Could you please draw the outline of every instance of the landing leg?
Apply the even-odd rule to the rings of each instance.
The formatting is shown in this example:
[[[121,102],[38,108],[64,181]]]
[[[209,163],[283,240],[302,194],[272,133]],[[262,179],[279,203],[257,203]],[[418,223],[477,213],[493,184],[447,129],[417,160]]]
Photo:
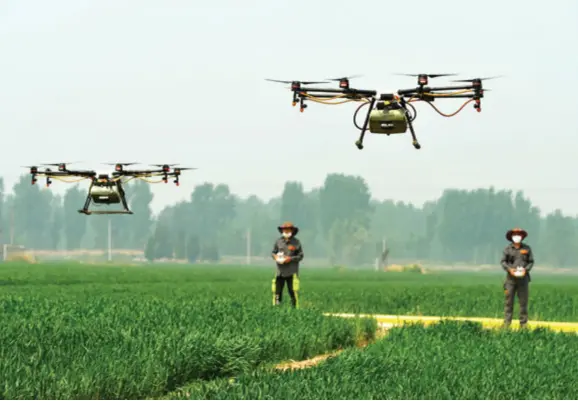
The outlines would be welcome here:
[[[90,215],[89,208],[91,201],[91,195],[90,195],[92,187],[93,187],[92,182],[91,185],[89,187],[87,197],[84,204],[83,208],[80,210],[77,211],[80,213],[84,213],[82,214]]]
[[[405,115],[408,122],[408,124],[412,138],[412,145],[413,143],[414,148],[420,150],[421,146],[418,141],[415,133],[411,119],[410,113],[409,112],[404,101],[403,100],[401,104],[405,111]]]
[[[133,214],[133,213],[129,208],[126,199],[124,189],[123,189],[121,184],[120,181],[117,181],[116,184],[117,190],[118,190],[121,202],[124,209],[128,214]]]
[[[366,115],[363,127],[361,131],[359,139],[355,142],[355,144],[359,150],[363,150],[363,142],[369,121],[370,114],[374,106],[376,100],[373,96],[367,113]]]

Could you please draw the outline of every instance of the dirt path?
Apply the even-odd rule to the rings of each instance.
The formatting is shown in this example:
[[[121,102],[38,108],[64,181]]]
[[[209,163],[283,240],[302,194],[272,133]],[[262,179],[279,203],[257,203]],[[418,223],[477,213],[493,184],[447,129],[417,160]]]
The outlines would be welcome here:
[[[296,370],[314,367],[321,362],[338,355],[344,350],[340,349],[329,353],[318,355],[312,358],[306,360],[298,361],[290,361],[278,364],[275,367],[276,370],[284,371],[289,370]],[[387,333],[388,329],[394,325],[384,324],[380,324],[378,329],[376,332],[376,336],[374,341],[383,338]],[[371,341],[366,341],[357,345],[358,348],[363,348],[372,343]]]

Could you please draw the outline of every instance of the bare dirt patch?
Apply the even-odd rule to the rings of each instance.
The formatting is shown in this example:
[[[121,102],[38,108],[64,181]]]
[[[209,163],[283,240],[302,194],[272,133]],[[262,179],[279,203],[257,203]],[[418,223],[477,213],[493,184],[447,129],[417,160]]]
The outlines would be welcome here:
[[[296,361],[293,360],[286,362],[278,364],[275,367],[276,370],[284,371],[289,370],[296,370],[310,368],[315,366],[329,358],[335,357],[341,353],[344,349],[340,349],[329,353],[318,355],[312,358],[306,360]],[[378,340],[382,338],[386,335],[388,330],[392,326],[388,325],[381,325],[376,332],[375,340],[371,341],[365,340],[359,342],[356,346],[358,348],[363,348],[370,344],[374,341]]]

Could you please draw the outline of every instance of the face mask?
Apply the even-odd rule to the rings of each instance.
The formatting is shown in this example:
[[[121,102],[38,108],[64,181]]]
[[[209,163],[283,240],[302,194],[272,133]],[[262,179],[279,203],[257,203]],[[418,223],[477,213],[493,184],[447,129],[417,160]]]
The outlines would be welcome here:
[[[512,241],[517,244],[521,242],[522,241],[522,237],[518,235],[514,235],[516,236],[512,236]]]
[[[290,232],[283,232],[282,235],[284,238],[287,238],[291,237],[292,233]]]

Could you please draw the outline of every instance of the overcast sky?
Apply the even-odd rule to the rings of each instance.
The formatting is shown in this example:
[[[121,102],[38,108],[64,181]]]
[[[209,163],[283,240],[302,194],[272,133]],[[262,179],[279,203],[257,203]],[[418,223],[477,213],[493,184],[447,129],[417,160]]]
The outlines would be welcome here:
[[[240,196],[255,194],[267,199],[280,193],[286,180],[301,180],[308,189],[321,185],[327,173],[338,172],[364,176],[375,197],[420,203],[438,197],[444,188],[507,187],[524,190],[546,213],[560,207],[565,213],[578,214],[577,142],[578,44],[578,2],[574,0],[533,1],[425,1],[236,0],[186,1],[168,0],[4,0],[0,4],[0,131],[4,140],[0,165],[9,189],[24,170],[20,166],[46,162],[83,161],[78,167],[102,169],[98,162],[178,163],[200,169],[183,177],[181,186],[155,185],[155,212],[165,204],[188,198],[194,186],[203,182],[226,183]],[[393,75],[398,72],[460,73],[463,78],[501,74],[506,77],[484,83],[490,89],[479,114],[470,105],[454,119],[441,117],[425,104],[419,104],[415,126],[423,149],[414,151],[409,136],[367,136],[365,150],[359,151],[354,145],[358,132],[351,123],[355,105],[328,106],[313,104],[302,114],[291,106],[291,94],[283,85],[267,82],[264,78],[314,80],[363,73],[351,85],[385,92],[415,86],[415,79]],[[435,102],[445,112],[453,112],[462,102]],[[66,184],[55,183],[53,191],[63,191]],[[448,82],[439,77],[430,84]]]

